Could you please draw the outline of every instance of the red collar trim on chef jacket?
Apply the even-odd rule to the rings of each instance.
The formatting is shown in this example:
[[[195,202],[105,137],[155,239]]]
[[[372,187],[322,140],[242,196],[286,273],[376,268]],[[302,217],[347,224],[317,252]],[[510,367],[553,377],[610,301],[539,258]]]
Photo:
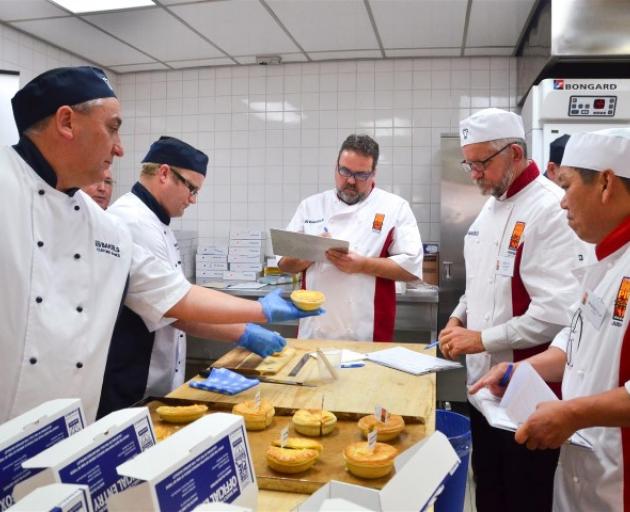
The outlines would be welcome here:
[[[628,217],[612,231],[596,246],[595,252],[598,260],[601,260],[605,258],[616,251],[628,242],[630,241],[630,217]]]
[[[536,164],[534,161],[531,161],[529,165],[525,169],[512,183],[509,187],[506,193],[506,198],[509,198],[515,195],[536,179],[540,173]]]

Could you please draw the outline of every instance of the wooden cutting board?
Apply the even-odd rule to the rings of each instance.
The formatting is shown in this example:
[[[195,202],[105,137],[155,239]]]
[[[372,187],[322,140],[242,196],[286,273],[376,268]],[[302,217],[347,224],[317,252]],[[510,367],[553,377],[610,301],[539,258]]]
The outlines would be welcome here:
[[[264,358],[241,347],[236,347],[217,360],[212,366],[216,368],[224,368],[233,370],[237,370],[241,373],[249,373],[253,375],[275,375],[291,361],[295,358],[297,351],[293,348],[288,347],[278,355],[269,356]],[[301,358],[303,352],[299,354]]]

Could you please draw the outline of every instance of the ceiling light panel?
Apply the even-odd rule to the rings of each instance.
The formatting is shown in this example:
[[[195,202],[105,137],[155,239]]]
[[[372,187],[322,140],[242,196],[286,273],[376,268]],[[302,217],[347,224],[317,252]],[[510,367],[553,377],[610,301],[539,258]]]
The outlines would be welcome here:
[[[370,4],[378,31],[380,35],[384,48],[429,48],[460,47],[465,23],[467,0],[416,0],[412,2],[408,0],[371,0]]]
[[[85,16],[86,19],[110,33],[162,61],[224,57],[217,49],[163,9],[155,8],[130,11],[123,13],[109,13]]]
[[[151,58],[124,44],[77,18],[69,17],[65,18],[44,19],[33,21],[17,22],[10,24],[13,26],[62,48],[68,50],[102,66],[143,63],[152,62]]]
[[[536,0],[475,0],[472,4],[466,42],[466,46],[471,47],[496,46],[515,46],[535,1]]]
[[[362,0],[266,0],[268,4],[283,24],[305,51],[355,50],[360,49],[378,49],[378,43],[375,35],[366,8]]]
[[[200,3],[169,7],[172,11],[213,42],[232,55],[250,55],[270,53],[286,53],[300,51],[268,12],[260,3],[249,0],[231,0]]]
[[[72,12],[78,14],[109,11],[128,9],[155,5],[152,0],[51,0],[51,1]]]
[[[19,20],[48,17],[70,15],[69,13],[53,5],[46,0],[0,0],[0,20],[4,21],[15,20]]]

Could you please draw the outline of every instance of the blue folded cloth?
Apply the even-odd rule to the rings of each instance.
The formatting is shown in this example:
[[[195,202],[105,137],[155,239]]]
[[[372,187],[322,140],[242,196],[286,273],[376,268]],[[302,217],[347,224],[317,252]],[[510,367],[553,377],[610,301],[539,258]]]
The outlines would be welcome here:
[[[189,385],[194,388],[230,395],[237,394],[254,386],[259,384],[259,379],[249,379],[239,374],[223,368],[214,368],[208,377],[203,381],[191,381]]]

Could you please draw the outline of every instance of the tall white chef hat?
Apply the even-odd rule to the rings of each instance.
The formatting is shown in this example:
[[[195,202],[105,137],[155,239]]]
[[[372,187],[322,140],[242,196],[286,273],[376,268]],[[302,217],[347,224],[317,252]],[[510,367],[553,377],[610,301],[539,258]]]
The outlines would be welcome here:
[[[613,170],[617,176],[630,178],[630,127],[620,127],[590,132],[573,134],[567,143],[562,161],[562,166],[576,167],[598,171]]]
[[[460,122],[460,143],[461,147],[471,144],[490,141],[507,138],[517,138],[524,139],[525,135],[523,125],[522,118],[515,113],[495,108],[487,108],[476,113],[461,121]]]

